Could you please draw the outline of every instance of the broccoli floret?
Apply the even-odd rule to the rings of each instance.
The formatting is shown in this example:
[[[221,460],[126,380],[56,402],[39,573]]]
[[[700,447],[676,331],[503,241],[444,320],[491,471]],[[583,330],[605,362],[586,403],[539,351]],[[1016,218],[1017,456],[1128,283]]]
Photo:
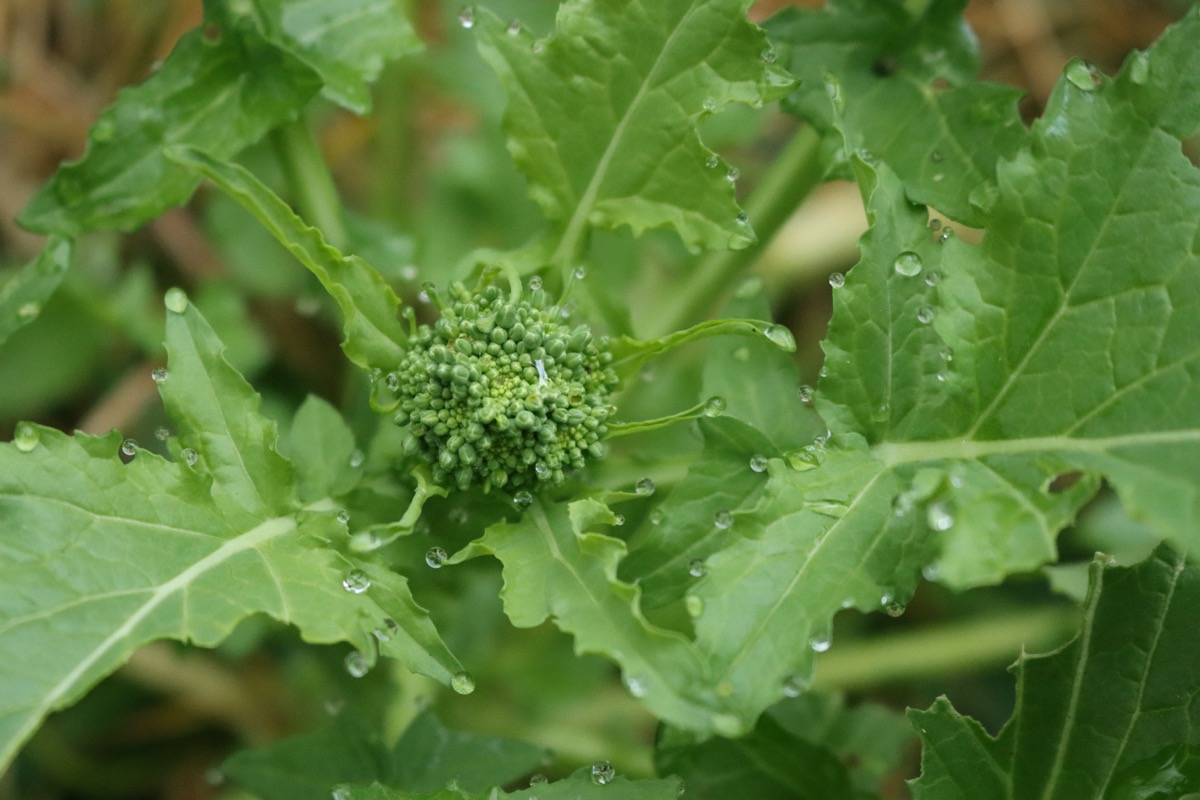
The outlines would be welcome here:
[[[434,480],[444,486],[521,489],[557,484],[566,474],[603,455],[606,421],[615,410],[608,397],[618,383],[606,339],[596,340],[584,324],[571,329],[540,287],[515,300],[494,285],[474,293],[455,283],[435,325],[421,325],[409,341],[410,349],[386,383],[399,400],[394,422],[409,429],[411,449],[431,464]]]

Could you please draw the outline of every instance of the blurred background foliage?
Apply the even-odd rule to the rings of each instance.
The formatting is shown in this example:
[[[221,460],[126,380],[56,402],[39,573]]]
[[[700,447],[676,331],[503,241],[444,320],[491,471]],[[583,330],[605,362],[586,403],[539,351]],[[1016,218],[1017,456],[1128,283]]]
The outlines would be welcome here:
[[[414,595],[430,609],[450,648],[471,667],[479,688],[469,697],[451,696],[424,679],[384,667],[357,681],[344,674],[341,649],[303,646],[291,630],[253,618],[213,652],[160,643],[146,648],[76,707],[52,717],[0,783],[0,798],[234,798],[247,796],[219,768],[228,755],[347,715],[393,739],[428,705],[452,728],[501,734],[548,748],[540,771],[556,777],[597,759],[610,759],[623,775],[651,776],[656,723],[621,686],[614,666],[595,657],[575,657],[568,639],[550,627],[514,631],[501,614],[497,564],[474,561],[453,570],[413,572]],[[185,286],[229,347],[229,357],[263,395],[266,412],[284,420],[309,392],[337,404],[364,439],[377,424],[365,401],[363,380],[342,358],[332,309],[315,281],[229,199],[203,189],[187,207],[173,210],[131,234],[93,234],[80,241],[73,268],[52,301],[0,349],[0,436],[7,440],[21,418],[97,434],[116,428],[153,448],[164,417],[149,373],[163,359],[161,293],[167,286]],[[375,87],[375,112],[360,118],[316,100],[307,113],[349,212],[353,248],[377,265],[410,302],[423,281],[455,278],[459,259],[474,248],[518,248],[542,223],[502,143],[503,92],[456,21],[457,4],[409,0],[407,9],[428,51],[391,65]],[[41,239],[17,228],[14,217],[61,161],[81,155],[89,125],[122,87],[141,81],[201,17],[201,0],[0,0],[0,285],[41,247]],[[994,730],[1012,711],[1013,683],[1004,670],[1023,640],[1030,651],[1046,650],[1069,635],[1073,608],[1059,597],[1078,595],[1087,579],[1071,564],[957,597],[927,583],[899,619],[840,615],[836,646],[818,661],[817,688],[845,693],[845,703],[925,707],[941,693]],[[1130,50],[1149,45],[1188,3],[1158,0],[972,0],[965,15],[980,39],[984,78],[1022,87],[1024,118],[1035,119],[1068,57],[1079,55],[1111,74]],[[753,269],[767,289],[776,317],[796,333],[800,374],[815,384],[830,303],[827,275],[852,267],[865,220],[856,186],[835,182],[821,186],[770,242],[760,244]],[[652,234],[637,242],[618,232],[596,237],[590,280],[607,327],[639,329],[656,311],[648,301],[684,277],[690,258],[672,236]],[[795,120],[772,109],[731,111],[705,122],[704,141],[741,170],[740,192],[752,187],[794,130]],[[1062,539],[1063,561],[1084,561],[1098,548],[1135,561],[1152,546],[1103,494]],[[670,397],[696,391],[695,353],[646,378],[634,401],[648,412],[679,407]],[[685,429],[640,439],[642,452],[618,449],[614,457],[637,460],[650,447],[681,456],[659,472],[680,474],[699,446]],[[455,544],[472,538],[472,507],[434,501],[427,532]],[[554,0],[495,0],[487,6],[542,33],[553,28]],[[264,143],[240,159],[280,191],[287,191],[272,150]],[[903,780],[916,774],[916,744],[902,741],[904,765],[884,778],[885,797],[907,797]],[[965,661],[940,652],[938,643],[968,635],[979,642]],[[787,3],[765,0],[752,6],[752,18],[761,22]]]

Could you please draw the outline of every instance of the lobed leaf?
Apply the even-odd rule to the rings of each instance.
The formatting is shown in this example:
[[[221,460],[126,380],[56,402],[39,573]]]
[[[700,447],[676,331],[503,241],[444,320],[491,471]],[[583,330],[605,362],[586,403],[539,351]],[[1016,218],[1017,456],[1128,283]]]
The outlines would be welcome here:
[[[494,787],[489,791],[470,791],[452,783],[442,790],[425,793],[396,790],[377,784],[370,786],[344,786],[334,790],[340,800],[676,800],[681,790],[679,782],[671,779],[657,780],[631,780],[618,775],[603,783],[594,780],[588,768],[577,771],[564,780],[532,785],[529,789],[507,792]]]
[[[834,146],[849,153],[868,152],[887,163],[900,178],[909,197],[973,226],[982,222],[979,212],[972,204],[972,193],[993,182],[998,161],[1013,156],[1028,137],[1017,110],[1018,89],[973,80],[979,71],[978,43],[961,17],[967,0],[935,0],[916,9],[901,0],[834,0],[820,10],[787,9],[767,22],[767,30],[783,54],[786,67],[800,79],[799,85],[783,102],[784,108],[806,119],[820,130]]]
[[[1195,657],[1193,644],[1200,606],[1200,571],[1178,553],[1162,546],[1148,560],[1132,567],[1107,567],[1102,556],[1091,565],[1089,593],[1078,637],[1052,654],[1022,657],[1017,664],[1017,708],[997,738],[988,735],[976,721],[960,716],[943,696],[927,711],[910,710],[908,717],[923,739],[922,776],[911,784],[915,799],[1039,797],[1043,798],[1176,797],[1200,790],[1200,772],[1196,765],[1200,716],[1193,698],[1200,692],[1200,664]]]
[[[84,232],[109,228],[129,230],[188,199],[199,183],[199,177],[164,157],[164,145],[201,145],[221,159],[231,157],[289,119],[321,88],[317,75],[295,55],[264,40],[253,20],[225,10],[223,4],[207,3],[205,28],[186,33],[158,70],[139,86],[123,90],[89,131],[87,149],[80,160],[62,166],[49,183],[37,192],[19,217],[20,224],[34,231],[76,237]]]
[[[362,368],[393,369],[399,362],[408,335],[396,312],[401,302],[377,270],[357,256],[344,256],[325,241],[320,231],[307,225],[277,196],[252,174],[238,165],[223,162],[196,148],[172,148],[169,152],[170,159],[209,178],[253,215],[306,267],[314,274],[338,305],[344,318],[345,339],[342,346],[348,358]]]
[[[500,76],[510,98],[504,121],[510,153],[530,183],[530,193],[554,225],[559,242],[550,262],[573,267],[589,227],[630,226],[636,235],[650,228],[672,227],[690,250],[740,248],[754,241],[748,224],[740,222],[728,166],[702,145],[695,129],[700,118],[733,103],[759,105],[791,86],[785,73],[773,65],[766,36],[745,18],[746,3],[738,0],[570,0],[559,7],[555,33],[542,40],[523,29],[513,34],[491,13],[478,13],[475,28],[483,55]]]
[[[245,616],[262,612],[297,626],[305,640],[321,643],[350,641],[370,664],[376,651],[398,658],[409,668],[447,683],[460,668],[412,597],[404,579],[389,570],[351,560],[330,545],[346,535],[329,504],[300,508],[293,502],[290,465],[274,450],[274,428],[257,414],[258,397],[221,357],[221,345],[192,304],[176,291],[168,294],[168,375],[159,386],[188,453],[175,447],[182,459],[173,463],[143,449],[128,463],[121,463],[121,434],[69,436],[49,428],[21,423],[14,442],[0,445],[0,515],[7,523],[0,541],[0,763],[7,763],[48,712],[67,706],[122,663],[138,645],[165,637],[214,646]],[[348,592],[343,583],[355,568],[364,572],[354,580],[362,592]]]

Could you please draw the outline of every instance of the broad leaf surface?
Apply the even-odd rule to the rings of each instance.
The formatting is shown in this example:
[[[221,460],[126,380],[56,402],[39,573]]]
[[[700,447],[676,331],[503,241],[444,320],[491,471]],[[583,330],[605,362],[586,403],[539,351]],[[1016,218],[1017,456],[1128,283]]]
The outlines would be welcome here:
[[[39,316],[44,305],[57,288],[70,263],[72,242],[56,237],[50,239],[36,258],[18,270],[0,285],[0,347],[15,330],[31,322]]]
[[[163,157],[164,146],[197,145],[221,159],[231,158],[277,126],[292,119],[320,89],[335,102],[361,114],[370,108],[369,83],[377,79],[385,60],[413,52],[421,46],[397,4],[388,0],[262,0],[249,5],[215,1],[205,3],[205,25],[185,35],[158,70],[139,86],[124,90],[89,131],[87,150],[79,161],[64,165],[21,214],[21,223],[32,230],[74,236],[87,231],[108,228],[130,229],[187,200],[200,182],[198,176]]]
[[[1132,567],[1106,567],[1099,559],[1092,565],[1090,591],[1078,637],[1053,654],[1022,658],[1015,667],[1018,683],[1016,712],[997,738],[990,737],[976,721],[960,716],[944,697],[926,711],[909,711],[910,719],[923,738],[922,777],[911,785],[917,800],[1017,798],[1051,798],[1176,797],[1200,790],[1195,755],[1200,744],[1200,711],[1194,699],[1200,694],[1200,661],[1195,658],[1195,632],[1200,621],[1200,570],[1171,549],[1162,546],[1150,559]]]
[[[504,581],[502,596],[506,615],[517,627],[533,627],[551,618],[559,628],[574,635],[577,653],[592,652],[608,655],[622,666],[627,686],[657,715],[687,727],[736,729],[737,719],[722,711],[724,704],[704,681],[704,668],[698,652],[681,634],[653,627],[639,612],[639,588],[616,578],[616,569],[627,548],[622,541],[594,530],[616,524],[616,516],[603,504],[590,499],[568,503],[545,504],[535,500],[518,522],[490,526],[482,537],[454,556],[451,563],[490,553],[502,562]]]
[[[784,101],[784,107],[815,125],[836,146],[850,152],[865,150],[885,161],[900,177],[909,196],[967,224],[980,224],[979,211],[968,202],[973,189],[994,180],[997,161],[1013,156],[1028,136],[1015,107],[1021,92],[1010,87],[975,81],[979,66],[978,44],[960,16],[967,0],[934,0],[913,11],[912,4],[894,0],[834,0],[821,10],[788,9],[772,18],[766,27],[781,53],[781,61],[801,82]],[[837,87],[838,103],[830,102],[830,87]]]
[[[224,12],[218,4],[207,4],[209,32],[197,29],[185,35],[159,69],[142,84],[124,90],[89,131],[87,149],[79,161],[63,165],[22,211],[20,223],[31,230],[75,237],[83,232],[108,228],[131,229],[186,200],[199,183],[200,177],[163,157],[163,147],[172,144],[196,144],[224,159],[231,157],[295,114],[321,88],[317,75],[296,56],[267,42],[250,19]]]
[[[70,704],[146,642],[169,637],[212,647],[248,614],[265,613],[296,626],[312,642],[349,641],[372,661],[376,652],[395,657],[411,669],[447,682],[459,667],[398,575],[370,564],[357,564],[330,544],[346,536],[330,504],[300,509],[292,496],[291,465],[276,452],[274,426],[257,414],[258,396],[221,356],[221,344],[195,308],[174,291],[168,297],[168,378],[159,386],[179,437],[174,463],[144,450],[122,464],[120,434],[70,436],[42,426],[24,425],[16,442],[0,445],[0,516],[6,521],[0,548],[0,762],[6,763],[47,713]],[[371,580],[366,592],[347,592],[342,581],[357,567]],[[373,636],[372,630],[387,630],[388,637]]]
[[[354,436],[338,411],[331,404],[311,394],[297,410],[287,437],[281,444],[281,449],[288,457],[295,469],[297,489],[301,501],[307,502],[326,497],[337,497],[351,490],[362,476],[362,452],[356,449]]]
[[[323,84],[322,92],[331,100],[358,114],[364,114],[371,109],[370,85],[378,78],[386,61],[418,51],[422,45],[401,10],[401,5],[391,0],[259,0],[256,4],[258,22],[276,44],[302,60],[318,74]]]
[[[604,785],[593,780],[589,770],[585,768],[576,772],[564,780],[533,785],[522,791],[506,792],[494,787],[489,791],[472,791],[451,785],[442,790],[425,793],[403,791],[376,784],[372,786],[350,786],[338,787],[339,797],[345,800],[676,800],[680,793],[680,783],[674,779],[650,780],[630,780],[618,774]]]
[[[729,167],[702,144],[695,128],[700,117],[734,103],[757,105],[776,96],[791,84],[785,73],[761,57],[770,47],[762,31],[747,21],[741,0],[570,0],[559,7],[555,32],[543,40],[524,30],[512,35],[494,15],[479,13],[475,28],[483,55],[499,75],[510,99],[505,118],[509,150],[530,183],[530,191],[561,237],[551,262],[571,265],[590,226],[613,228],[628,224],[636,235],[649,228],[672,227],[690,250],[744,247],[754,240],[748,225],[739,223],[732,182],[727,177]]]
[[[394,745],[390,748],[349,719],[341,718],[325,728],[235,755],[221,768],[232,780],[266,800],[328,800],[333,785],[380,783],[414,792],[434,792],[453,779],[469,791],[483,792],[491,786],[506,784],[535,769],[545,756],[542,748],[514,740],[446,729],[430,712],[417,717]]]
[[[376,269],[357,256],[344,256],[325,241],[320,231],[307,225],[276,195],[248,171],[238,165],[221,162],[205,152],[192,148],[173,148],[169,158],[209,178],[259,220],[266,229],[315,275],[337,304],[343,315],[345,339],[342,347],[349,359],[359,367],[389,370],[399,363],[407,333],[397,314],[400,301]]]

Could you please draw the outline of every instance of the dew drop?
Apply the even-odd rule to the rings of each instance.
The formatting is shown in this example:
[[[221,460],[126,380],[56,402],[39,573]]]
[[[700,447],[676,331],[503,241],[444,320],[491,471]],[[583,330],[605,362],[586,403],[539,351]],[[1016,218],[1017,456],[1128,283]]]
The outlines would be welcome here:
[[[749,464],[751,470],[756,473],[761,473],[767,470],[768,466],[768,461],[767,457],[761,454],[755,454],[750,457]]]
[[[1098,70],[1092,65],[1080,59],[1074,59],[1065,67],[1065,75],[1068,81],[1080,90],[1087,92],[1095,91],[1100,83],[1100,75]]]
[[[522,490],[515,493],[513,497],[513,501],[519,508],[524,509],[529,507],[533,502],[533,495],[528,491]]]
[[[948,530],[954,525],[954,518],[947,504],[943,502],[936,502],[929,505],[926,510],[926,519],[929,526],[932,530],[940,532]]]
[[[164,367],[156,367],[151,374],[152,380],[158,383],[164,382],[169,378],[168,370]]]
[[[529,783],[530,786],[543,785],[547,784],[550,780],[546,776],[540,773],[536,773],[530,776]]]
[[[641,496],[648,496],[653,495],[656,489],[654,481],[651,478],[647,477],[641,479],[636,483],[635,488],[636,493]]]
[[[705,162],[705,166],[710,169],[716,169],[720,164],[720,160],[718,156],[714,154],[708,156]]]
[[[767,339],[780,349],[786,352],[795,352],[796,348],[796,343],[792,332],[785,326],[777,324],[773,324],[762,330]]]
[[[811,470],[821,466],[825,459],[826,453],[823,446],[809,445],[786,454],[786,458],[790,467],[794,470],[802,472]]]
[[[938,218],[930,218],[928,225],[929,230],[935,232],[939,230],[942,226],[942,221]]]
[[[531,50],[533,54],[538,55],[542,53],[544,49],[545,45],[543,41],[539,39],[540,40],[535,40],[531,46]]]
[[[885,614],[893,618],[897,618],[903,615],[906,611],[906,607],[903,603],[893,600],[884,605]]]
[[[810,648],[817,653],[823,653],[830,649],[832,642],[832,636],[828,633],[822,633],[812,637],[809,642]]]
[[[814,388],[810,385],[804,384],[799,387],[797,391],[798,398],[802,403],[809,404],[812,402],[815,392]]]
[[[535,275],[529,278],[529,286],[530,290],[535,291],[542,289],[543,284],[542,277]]]
[[[712,417],[717,417],[722,415],[725,411],[727,407],[727,402],[724,397],[718,396],[712,396],[706,403],[703,412],[705,416]]]
[[[927,324],[931,323],[934,317],[934,312],[932,308],[924,306],[917,310],[916,318],[918,322],[922,324]]]
[[[361,594],[366,592],[371,586],[371,581],[368,575],[362,570],[356,568],[347,573],[342,582],[343,588],[347,591],[353,594]]]
[[[688,571],[691,576],[695,578],[703,578],[707,573],[707,568],[703,559],[698,558],[690,561],[688,565]]]
[[[387,390],[391,392],[397,392],[400,387],[400,379],[398,374],[394,372],[389,372],[384,379],[384,384]]]
[[[534,466],[535,473],[539,479],[546,479],[550,473],[550,467],[544,462],[537,462]]]
[[[782,692],[785,697],[792,698],[800,696],[809,686],[809,679],[801,673],[794,673],[785,679],[782,686]]]
[[[469,5],[462,8],[458,14],[458,19],[462,28],[467,29],[473,28],[475,24],[475,11],[473,6]]]
[[[736,223],[740,226],[744,226],[748,224],[749,220],[747,213],[743,211],[738,213],[735,219]]]
[[[365,655],[358,651],[352,651],[344,658],[344,665],[347,672],[352,678],[361,678],[365,676],[370,669],[370,665]]]
[[[922,575],[925,580],[932,582],[936,581],[938,579],[940,572],[940,568],[934,561],[922,567]]]
[[[605,785],[612,781],[615,777],[616,773],[609,761],[602,761],[596,763],[591,766],[590,772],[593,783],[600,785]]]
[[[842,288],[845,284],[845,275],[840,272],[835,272],[829,275],[828,281],[830,286],[835,289]]]
[[[430,568],[439,569],[444,565],[448,558],[447,552],[442,547],[433,547],[428,550],[425,555],[425,562]]]
[[[573,270],[573,275],[576,280],[584,280],[587,276],[587,267],[584,265],[579,265]]]
[[[772,48],[766,48],[759,54],[763,62],[769,64],[775,62],[777,58],[777,52]]]
[[[935,238],[938,244],[942,244],[956,237],[955,231],[951,226],[947,225],[942,228],[939,235]]]
[[[506,26],[506,33],[511,36],[517,36],[521,30],[521,24],[519,20],[515,19]]]
[[[161,442],[164,442],[170,438],[171,433],[169,429],[164,426],[160,426],[155,429],[154,434],[156,439]]]
[[[650,513],[649,518],[650,524],[654,526],[660,526],[663,522],[665,518],[664,512],[660,509],[655,509]]]
[[[616,526],[623,526],[626,522],[624,515],[620,514],[616,514],[614,517],[614,522],[612,523]]]
[[[740,175],[740,170],[735,167],[730,167],[726,174],[726,178],[730,183],[735,182],[739,179]]]
[[[348,510],[342,509],[336,514],[336,518],[339,523],[345,525],[350,521],[350,514]]]
[[[917,253],[910,251],[906,251],[899,254],[894,261],[893,266],[896,273],[906,277],[912,277],[918,275],[924,266],[921,258]]]
[[[195,466],[198,460],[198,454],[193,448],[186,448],[180,453],[186,465],[190,467]]]
[[[127,438],[120,444],[120,451],[122,455],[129,457],[134,457],[137,453],[138,445],[135,439],[131,438]]]
[[[936,183],[941,182],[945,177],[944,173],[937,173],[932,176],[932,181]]]
[[[349,466],[353,469],[357,469],[363,466],[365,459],[365,453],[360,449],[355,448],[351,453],[349,457]]]
[[[702,102],[702,106],[705,111],[710,112],[716,111],[717,103],[716,99],[710,96],[705,98]]]
[[[717,511],[714,516],[713,521],[714,527],[719,530],[727,530],[731,528],[734,521],[733,514],[727,510]]]
[[[475,689],[475,682],[472,676],[466,671],[460,671],[451,678],[451,688],[457,693],[463,695],[471,694]]]
[[[31,423],[25,422],[21,422],[15,427],[13,442],[18,451],[24,453],[28,453],[34,450],[39,443],[40,438],[36,428]]]
[[[185,292],[177,287],[173,287],[164,294],[164,303],[166,308],[170,311],[181,314],[186,312],[188,305],[188,298]]]
[[[936,286],[940,280],[941,276],[939,272],[935,270],[930,270],[924,277],[924,281],[927,286],[932,287]]]
[[[632,696],[636,698],[640,698],[645,696],[647,692],[647,686],[644,678],[637,675],[624,675],[623,680],[626,687]]]
[[[376,367],[369,370],[366,376],[369,383],[372,384],[376,384],[382,375],[382,369]]]

